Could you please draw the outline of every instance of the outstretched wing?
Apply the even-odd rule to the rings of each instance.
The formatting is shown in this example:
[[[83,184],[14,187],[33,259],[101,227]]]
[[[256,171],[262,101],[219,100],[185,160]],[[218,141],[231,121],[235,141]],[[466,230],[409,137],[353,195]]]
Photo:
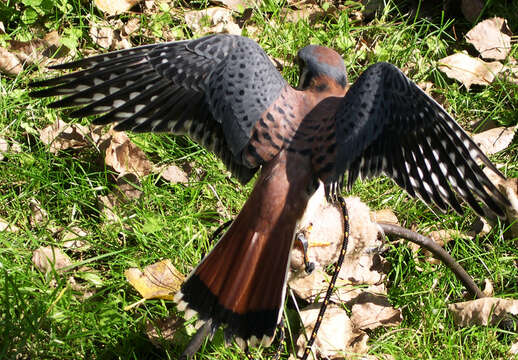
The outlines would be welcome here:
[[[242,150],[249,142],[253,128],[263,113],[277,98],[283,89],[288,85],[272,64],[260,46],[251,39],[233,35],[213,35],[194,40],[143,46],[92,57],[52,67],[56,69],[85,69],[61,77],[31,83],[32,87],[50,87],[30,94],[35,97],[66,95],[63,99],[52,103],[50,107],[80,107],[70,114],[70,117],[80,117],[103,114],[94,120],[94,124],[118,123],[115,130],[129,130],[137,132],[166,131],[178,134],[186,134],[220,157],[239,180],[246,183],[258,168],[249,168],[242,158]]]
[[[326,181],[328,192],[334,193],[339,188],[347,172],[347,187],[351,187],[358,177],[365,178],[372,177],[383,173],[391,178],[411,195],[419,197],[428,204],[435,203],[440,209],[446,210],[449,206],[462,213],[456,194],[465,201],[479,214],[486,215],[479,202],[483,203],[493,212],[500,217],[506,217],[501,205],[509,203],[491,182],[476,163],[477,158],[493,171],[503,177],[497,169],[463,130],[443,108],[393,65],[386,63],[378,63],[369,67],[351,87],[335,115],[337,151],[334,174]]]

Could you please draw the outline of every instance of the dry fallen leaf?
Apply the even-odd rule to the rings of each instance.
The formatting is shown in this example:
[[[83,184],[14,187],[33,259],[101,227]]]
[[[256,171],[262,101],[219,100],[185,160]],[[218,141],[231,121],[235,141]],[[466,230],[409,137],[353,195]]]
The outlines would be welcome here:
[[[155,321],[147,320],[146,323],[146,334],[153,345],[161,349],[163,345],[162,341],[172,342],[174,338],[178,331],[184,327],[184,319],[171,315],[170,317],[163,319],[159,319]]]
[[[356,327],[363,330],[372,330],[382,326],[396,326],[400,324],[402,320],[402,314],[400,309],[393,308],[385,295],[380,295],[367,292],[364,292],[355,299],[355,302],[351,309],[351,320]]]
[[[15,76],[19,74],[19,73],[23,71],[22,61],[13,53],[6,49],[0,46],[0,71],[8,75]]]
[[[331,298],[331,302],[342,303],[352,306],[351,319],[362,327],[372,329],[382,325],[391,326],[397,325],[401,319],[401,313],[390,305],[386,297],[387,290],[384,282],[388,270],[386,261],[378,254],[383,244],[378,235],[378,225],[371,220],[371,214],[368,207],[357,198],[345,198],[349,216],[349,238],[346,256],[336,284],[335,290]],[[310,199],[299,230],[306,235],[309,245],[308,254],[309,260],[315,262],[316,268],[309,276],[305,273],[301,249],[297,245],[292,252],[292,263],[289,283],[290,287],[298,297],[310,302],[325,295],[331,277],[322,270],[322,264],[327,265],[336,260],[342,241],[343,224],[341,211],[336,205],[327,203],[324,192],[319,188],[314,196]],[[353,351],[344,344],[339,350],[339,345],[324,345],[322,354],[332,354],[332,349],[339,352],[329,356],[333,358],[342,354]],[[342,329],[338,328],[327,329],[324,324],[321,331],[332,333],[337,339],[331,341],[342,341]],[[339,326],[353,327],[356,334],[362,334],[359,338],[361,344],[367,337],[348,319]],[[346,343],[350,334],[344,334]]]
[[[346,357],[346,354],[365,354],[368,350],[367,341],[369,336],[364,332],[356,328],[347,315],[346,311],[337,305],[330,305],[328,307],[313,346],[314,351],[323,358],[338,359]],[[319,310],[321,304],[314,304],[302,310],[300,314],[304,326],[304,330],[309,338],[316,321]],[[297,340],[298,354],[300,358],[305,348],[306,338],[302,333]]]
[[[487,167],[483,171],[503,195],[509,200],[510,204],[505,210],[507,217],[507,222],[511,224],[508,232],[504,233],[505,237],[510,236],[514,238],[518,237],[518,178],[503,179],[497,175]]]
[[[457,53],[439,60],[438,64],[439,70],[443,71],[447,76],[460,82],[465,85],[468,90],[472,84],[483,85],[488,85],[493,81],[495,77],[504,67],[500,62],[485,62],[479,58],[474,58],[463,52],[464,53]]]
[[[292,10],[287,8],[283,9],[285,21],[295,23],[301,20],[308,22],[309,24],[313,24],[320,20],[324,17],[326,12],[319,6],[315,4],[307,4],[301,8],[296,10]]]
[[[126,38],[122,36],[121,31],[113,27],[106,23],[105,25],[99,24],[92,25],[90,28],[90,35],[94,43],[105,49],[109,50],[113,50],[128,49],[132,47],[130,41]]]
[[[0,161],[4,159],[5,155],[4,154],[8,152],[9,148],[9,144],[8,143],[4,138],[0,137]]]
[[[375,211],[371,211],[370,214],[370,218],[372,222],[374,222],[379,223],[379,222],[391,224],[395,225],[399,225],[399,221],[396,216],[392,210],[393,209],[385,208],[387,209],[383,209]]]
[[[118,203],[116,195],[110,193],[107,195],[101,195],[97,197],[97,205],[100,211],[104,216],[106,222],[111,223],[119,221],[119,217],[114,210]]]
[[[487,19],[479,23],[466,34],[467,42],[471,43],[479,52],[482,58],[486,59],[505,60],[511,49],[511,35],[506,19],[495,17],[490,19]]]
[[[137,145],[133,144],[125,132],[118,132],[111,130],[108,134],[108,145],[105,152],[105,163],[115,171],[121,174],[133,173],[140,177],[150,174],[152,169],[152,163],[147,158],[145,154]]]
[[[510,349],[509,352],[512,355],[518,355],[518,342],[516,342],[512,344]]]
[[[142,271],[136,268],[131,268],[125,271],[125,275],[127,280],[141,295],[145,299],[151,299],[156,298],[169,300],[173,300],[175,294],[180,288],[180,286],[185,277],[174,267],[169,259],[166,259],[151,265],[149,265]]]
[[[115,194],[121,202],[127,202],[133,200],[138,200],[142,195],[141,184],[138,178],[135,174],[131,173],[128,173],[119,175],[116,181],[117,186],[114,192]]]
[[[11,232],[16,232],[20,229],[19,228],[5,220],[1,218],[0,219],[0,232],[4,231]]]
[[[182,169],[175,165],[168,165],[170,166],[155,167],[154,172],[159,174],[164,180],[168,181],[173,184],[181,183],[183,184],[188,183],[188,177],[186,173]]]
[[[102,11],[110,15],[115,15],[123,13],[129,10],[136,4],[142,0],[94,0],[95,5]]]
[[[235,23],[231,10],[221,7],[213,7],[202,10],[197,10],[185,12],[184,17],[186,24],[193,32],[198,34],[217,33],[226,33],[238,35],[241,35],[241,30],[238,24]]]
[[[135,17],[128,20],[128,21],[122,28],[122,34],[125,36],[129,36],[135,32],[141,27],[140,18]]]
[[[518,315],[518,300],[510,299],[504,299],[492,297],[488,297],[479,299],[463,302],[448,305],[448,310],[453,313],[455,323],[459,326],[463,327],[475,325],[492,325],[496,324],[510,314],[513,315]]]
[[[258,0],[213,0],[210,2],[219,5],[221,5],[227,8],[237,12],[243,12],[245,9],[259,5],[260,1]]]
[[[59,120],[54,123],[39,131],[40,139],[44,144],[49,145],[51,153],[56,154],[61,150],[74,149],[78,149],[86,146],[90,144],[89,138],[94,134],[85,126],[78,124],[70,124],[60,120]]]
[[[43,272],[47,272],[53,269],[58,270],[72,265],[72,263],[68,256],[63,253],[60,249],[55,248],[51,246],[41,247],[34,251],[33,254],[32,260],[34,264],[39,270]]]
[[[486,297],[492,297],[494,294],[494,288],[491,281],[487,278],[484,280],[485,284],[483,292]]]
[[[5,139],[0,137],[0,161],[4,159],[6,154],[11,153],[18,153],[22,152],[22,148],[20,144],[14,140],[10,139],[9,140],[9,141]]]
[[[52,31],[46,35],[43,39],[35,39],[28,41],[22,41],[12,40],[8,42],[8,48],[0,48],[0,71],[10,75],[17,75],[22,71],[25,64],[38,64],[47,66],[62,62],[67,54],[68,50],[60,45],[60,38],[57,31]]]
[[[329,284],[330,277],[320,268],[316,268],[312,273],[307,276],[296,276],[289,280],[289,287],[295,294],[299,298],[309,302],[313,302],[318,296],[323,296],[325,293]]]
[[[90,247],[88,243],[81,238],[87,236],[87,232],[76,226],[68,228],[64,229],[62,237],[63,244],[63,248],[77,252],[84,251],[88,250]]]
[[[29,205],[31,210],[30,223],[32,227],[34,227],[42,224],[48,221],[48,215],[46,210],[42,208],[40,203],[37,199],[32,199],[29,201]]]
[[[514,137],[517,126],[511,127],[499,127],[490,129],[480,133],[474,134],[472,137],[473,141],[477,144],[486,155],[490,155],[496,153],[505,149],[510,145]]]

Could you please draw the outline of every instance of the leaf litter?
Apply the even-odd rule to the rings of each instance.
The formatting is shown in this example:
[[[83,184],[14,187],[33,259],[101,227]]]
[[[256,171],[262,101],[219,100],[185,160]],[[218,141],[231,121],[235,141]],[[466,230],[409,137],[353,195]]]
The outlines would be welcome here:
[[[56,31],[52,31],[46,35],[43,39],[35,39],[28,41],[24,41],[12,40],[7,42],[8,46],[7,48],[0,47],[0,71],[11,76],[15,76],[21,73],[26,65],[33,65],[48,66],[58,64],[66,61],[73,55],[66,47],[62,46],[60,37]]]
[[[130,268],[124,272],[127,280],[140,294],[145,299],[158,299],[173,300],[174,296],[179,289],[185,278],[183,274],[176,269],[169,259],[166,259],[147,266],[142,270],[135,268]]]
[[[346,198],[349,217],[350,233],[346,256],[338,277],[334,293],[320,329],[315,344],[316,353],[329,358],[342,358],[347,354],[365,354],[369,348],[367,344],[369,337],[365,330],[371,330],[383,326],[397,326],[402,322],[401,309],[395,309],[387,299],[386,277],[389,269],[386,262],[380,255],[383,245],[377,224],[371,220],[371,214],[368,207],[357,198]],[[343,237],[343,223],[341,211],[336,205],[327,203],[323,190],[320,188],[310,200],[306,212],[301,221],[299,232],[304,232],[309,243],[308,256],[309,260],[315,263],[315,270],[308,276],[304,271],[303,255],[300,248],[295,247],[292,253],[292,261],[289,286],[298,297],[313,304],[300,310],[307,337],[314,326],[320,303],[313,303],[317,298],[321,302],[329,284],[330,276],[324,269],[330,264],[336,262]],[[301,335],[297,341],[299,352],[305,348],[305,336]],[[350,310],[350,314],[341,308],[339,304],[345,304]]]
[[[504,69],[504,65],[498,61],[490,62],[486,62],[480,59],[469,56],[466,52],[460,52],[441,59],[438,63],[438,68],[447,75],[447,76],[460,82],[469,90],[472,84],[481,85],[487,85],[492,83],[498,73]]]
[[[490,19],[487,19],[479,23],[466,34],[466,40],[474,46],[480,54],[482,58],[486,59],[503,60],[507,58],[511,49],[511,38],[512,34],[509,28],[506,19],[495,17]]]

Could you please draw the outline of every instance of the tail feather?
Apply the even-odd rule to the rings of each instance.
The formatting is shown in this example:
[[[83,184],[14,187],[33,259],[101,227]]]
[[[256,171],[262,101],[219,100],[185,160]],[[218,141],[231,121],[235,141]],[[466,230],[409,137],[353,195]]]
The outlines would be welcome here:
[[[281,152],[276,160],[264,167],[251,195],[233,224],[212,251],[208,254],[185,282],[175,300],[180,304],[179,309],[187,308],[195,311],[202,320],[212,319],[213,324],[226,325],[226,332],[238,338],[251,344],[261,343],[267,345],[271,343],[280,318],[280,313],[285,294],[286,281],[290,250],[292,246],[296,224],[303,214],[308,200],[307,189],[311,179],[310,172],[298,169],[297,177],[288,181],[285,157],[285,152]]]

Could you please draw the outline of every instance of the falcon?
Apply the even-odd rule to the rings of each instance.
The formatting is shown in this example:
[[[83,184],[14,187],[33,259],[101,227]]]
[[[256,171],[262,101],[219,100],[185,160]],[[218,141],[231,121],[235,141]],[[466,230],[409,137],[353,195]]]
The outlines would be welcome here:
[[[178,308],[188,317],[196,314],[201,321],[211,321],[213,330],[220,325],[242,345],[270,344],[281,317],[281,308],[285,296],[289,255],[295,236],[295,228],[319,182],[323,181],[328,199],[336,199],[345,181],[348,190],[359,177],[363,179],[385,174],[412,195],[444,211],[451,208],[462,214],[461,201],[466,202],[477,214],[505,218],[504,208],[508,202],[477,165],[477,160],[497,174],[503,176],[471,139],[445,110],[393,65],[382,62],[371,65],[349,88],[343,59],[337,52],[322,46],[309,45],[299,51],[300,76],[298,88],[291,87],[273,65],[261,47],[251,39],[235,35],[219,34],[191,40],[148,45],[83,59],[52,67],[56,69],[83,69],[59,77],[31,83],[32,87],[46,87],[31,93],[33,97],[66,96],[50,104],[51,108],[76,107],[69,115],[73,118],[97,115],[93,124],[116,123],[115,130],[185,134],[218,156],[237,179],[245,185],[259,171],[253,191],[228,230],[214,248],[191,273],[175,297]]]

